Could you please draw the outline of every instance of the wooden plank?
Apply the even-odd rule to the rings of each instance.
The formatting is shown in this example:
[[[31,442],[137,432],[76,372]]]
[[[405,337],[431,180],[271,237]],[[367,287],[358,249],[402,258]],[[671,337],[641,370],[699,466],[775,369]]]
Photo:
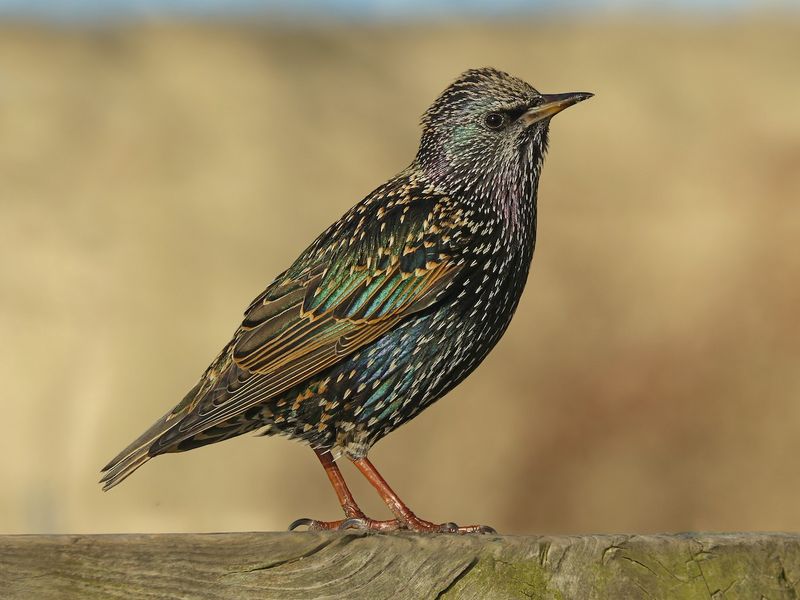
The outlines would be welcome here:
[[[0,598],[25,600],[118,598],[133,599],[185,598],[214,600],[233,599],[379,598],[548,599],[727,599],[746,598],[775,600],[800,598],[800,534],[758,533],[650,535],[517,536],[472,536],[399,534],[387,535],[358,532],[306,533],[268,533],[0,536]]]

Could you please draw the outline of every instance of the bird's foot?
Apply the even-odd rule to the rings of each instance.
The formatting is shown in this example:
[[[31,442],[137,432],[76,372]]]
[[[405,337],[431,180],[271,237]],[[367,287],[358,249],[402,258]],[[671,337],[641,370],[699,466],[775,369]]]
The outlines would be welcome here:
[[[463,534],[475,533],[482,534],[497,534],[496,530],[489,526],[481,525],[459,526],[452,522],[437,524],[413,516],[402,519],[396,519],[385,521],[376,521],[365,517],[345,519],[339,523],[338,529],[355,529],[375,531],[389,531],[406,530],[421,533],[440,533]]]
[[[490,526],[482,525],[478,525],[460,526],[452,522],[437,524],[419,518],[412,514],[404,519],[405,523],[405,529],[422,533],[440,533],[463,534],[470,534],[474,533],[481,534],[497,534],[496,530]]]
[[[317,531],[346,530],[351,529],[367,531],[386,532],[402,530],[411,531],[419,533],[484,534],[497,534],[496,530],[491,527],[484,525],[459,526],[452,522],[437,524],[421,519],[409,510],[402,511],[397,518],[388,520],[378,520],[372,519],[363,514],[359,509],[347,510],[347,515],[345,519],[330,521],[323,521],[307,518],[301,518],[296,520],[289,525],[288,530],[293,531],[300,527],[307,527],[307,531]]]
[[[291,531],[303,526],[307,527],[307,531],[322,531],[354,529],[376,531],[392,531],[403,528],[401,523],[395,519],[383,521],[371,519],[362,515],[334,521],[320,521],[308,518],[299,518],[289,525],[288,530]]]

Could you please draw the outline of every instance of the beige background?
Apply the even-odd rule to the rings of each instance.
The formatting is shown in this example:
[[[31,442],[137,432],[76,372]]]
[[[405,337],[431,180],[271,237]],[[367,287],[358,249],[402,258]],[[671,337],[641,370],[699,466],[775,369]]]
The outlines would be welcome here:
[[[188,531],[282,529],[295,517],[338,518],[339,510],[324,474],[309,449],[282,439],[245,437],[188,453],[157,458],[109,494],[97,486],[98,468],[182,396],[233,331],[247,303],[332,220],[413,158],[420,114],[447,83],[468,67],[493,65],[525,78],[545,91],[591,90],[597,97],[555,119],[540,191],[540,238],[531,280],[515,321],[499,346],[472,378],[424,414],[377,445],[371,457],[414,510],[427,519],[490,523],[505,533],[556,532],[800,529],[800,251],[800,22],[755,16],[719,22],[617,20],[410,27],[277,28],[267,24],[244,26],[157,24],[119,29],[40,29],[6,25],[0,32],[0,395],[2,404],[0,532]],[[373,494],[347,467],[356,495],[375,516],[386,514]]]

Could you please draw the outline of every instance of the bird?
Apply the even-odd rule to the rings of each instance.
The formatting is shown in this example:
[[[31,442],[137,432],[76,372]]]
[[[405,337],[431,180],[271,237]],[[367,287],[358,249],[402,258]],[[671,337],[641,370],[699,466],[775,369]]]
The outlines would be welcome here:
[[[339,500],[345,518],[332,521],[300,518],[289,527],[313,530],[352,529],[438,533],[493,533],[491,526],[429,522],[417,516],[396,494],[367,457],[372,445],[450,392],[482,362],[506,331],[517,308],[528,277],[536,240],[538,183],[548,145],[550,119],[564,109],[592,97],[587,91],[544,95],[523,80],[493,67],[469,69],[452,82],[423,114],[420,146],[411,164],[370,193],[325,230],[247,306],[241,325],[186,396],[102,469],[103,490],[111,489],[156,455],[189,450],[249,432],[284,436],[307,444],[317,455]],[[359,508],[336,463],[342,456],[351,461],[375,489],[394,516],[386,520],[371,519]]]

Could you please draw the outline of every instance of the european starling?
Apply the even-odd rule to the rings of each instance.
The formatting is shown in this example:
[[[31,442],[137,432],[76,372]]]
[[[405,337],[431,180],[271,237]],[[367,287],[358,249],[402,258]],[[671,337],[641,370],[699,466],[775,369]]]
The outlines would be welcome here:
[[[519,79],[489,67],[465,72],[441,94],[423,116],[421,143],[414,161],[334,222],[248,306],[241,326],[184,399],[104,467],[104,490],[116,485],[151,458],[163,453],[184,451],[252,431],[282,435],[305,442],[316,452],[338,496],[346,519],[330,522],[299,518],[290,528],[305,524],[312,530],[347,528],[465,533],[494,531],[487,527],[435,524],[418,518],[397,496],[366,457],[373,444],[449,392],[480,364],[508,327],[526,282],[535,245],[537,187],[547,143],[551,116],[593,95],[589,93],[543,94]],[[334,460],[343,455],[352,461],[378,492],[396,518],[380,522],[366,517],[354,500]]]

